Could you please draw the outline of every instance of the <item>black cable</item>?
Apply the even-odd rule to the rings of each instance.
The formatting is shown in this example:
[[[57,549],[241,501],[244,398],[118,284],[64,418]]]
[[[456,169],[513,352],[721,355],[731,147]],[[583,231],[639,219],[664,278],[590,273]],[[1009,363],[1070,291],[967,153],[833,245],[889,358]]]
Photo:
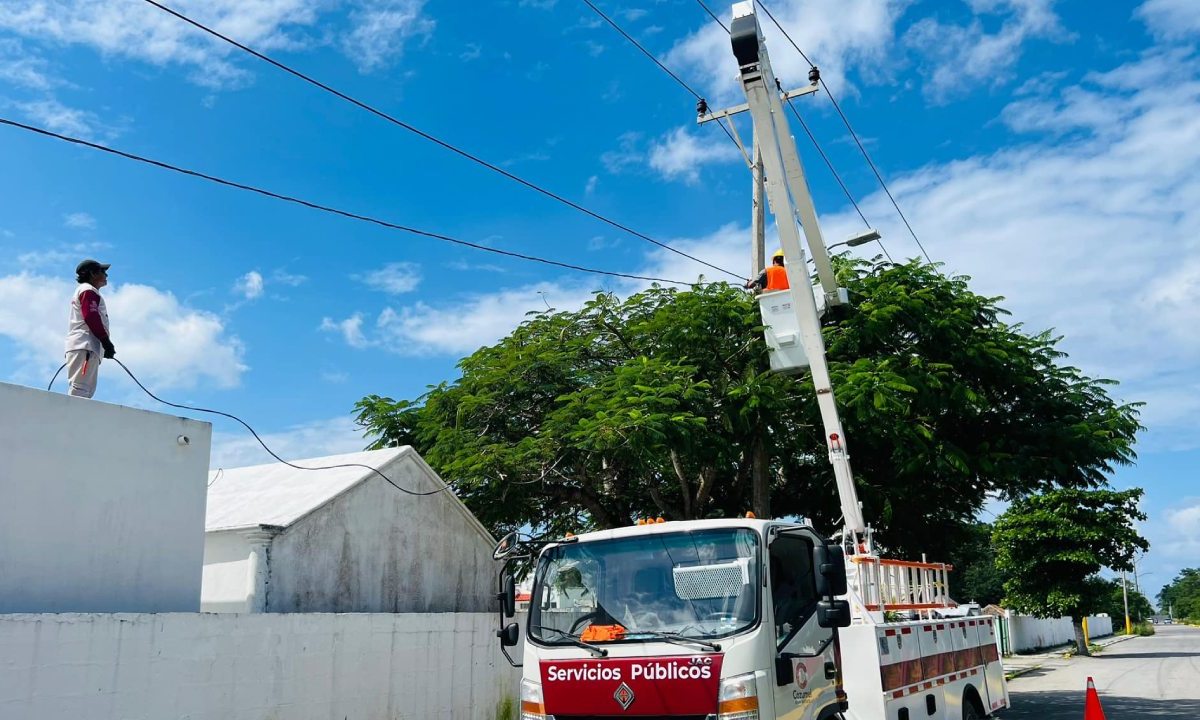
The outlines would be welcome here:
[[[928,263],[934,264],[920,240],[892,194],[880,172],[875,164],[825,81],[822,77],[819,81],[855,143],[914,240]],[[812,69],[815,66],[765,4],[760,0],[754,0],[766,13],[772,22]]]
[[[170,402],[159,397],[149,390],[120,360],[114,357],[110,359],[118,364],[129,376],[140,389],[144,391],[147,395],[160,403],[174,408],[221,416],[232,420],[244,426],[271,457],[283,464],[296,469],[317,471],[347,468],[359,468],[371,471],[403,493],[414,496],[428,496],[437,494],[451,489],[448,484],[439,489],[428,491],[413,491],[400,486],[377,469],[368,465],[356,463],[348,463],[323,466],[306,467],[285,460],[273,451],[250,425],[235,415],[221,411],[191,406]]]
[[[387,121],[438,145],[443,148],[501,175],[541,194],[631,235],[711,268],[743,280],[738,274],[707,262],[670,246],[619,222],[602,215],[474,155],[393,116],[286,65],[223,34],[198,22],[183,14],[154,0],[143,0],[149,4],[279,69],[342,99]]]
[[[700,6],[726,33],[730,32],[729,28],[719,18],[708,6],[703,0],[696,0]]]
[[[695,283],[602,270],[486,246],[434,232],[419,229],[327,206],[253,186],[221,178],[130,153],[106,146],[0,117],[0,124],[6,125],[108,153],[153,166],[234,188],[352,219],[412,234],[468,247],[478,250],[581,272],[616,277],[689,286]]]
[[[872,227],[825,152],[804,120],[795,108],[792,98],[786,98],[789,107],[829,169],[831,173],[866,226]],[[890,262],[894,262],[880,238],[877,242]]]
[[[68,365],[65,361],[58,369],[54,374],[52,378],[47,387],[47,391],[50,391],[56,379],[63,369]]]
[[[684,81],[607,15],[600,10],[591,0],[583,0],[583,2],[647,57],[698,100],[703,100],[702,96]]]

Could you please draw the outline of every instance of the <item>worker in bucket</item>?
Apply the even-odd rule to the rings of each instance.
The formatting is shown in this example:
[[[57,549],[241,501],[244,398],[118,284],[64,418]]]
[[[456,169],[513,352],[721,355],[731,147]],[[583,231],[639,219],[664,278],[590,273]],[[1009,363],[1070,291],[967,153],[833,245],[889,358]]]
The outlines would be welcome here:
[[[784,265],[784,252],[780,249],[775,252],[772,258],[772,264],[763,270],[757,278],[748,282],[743,286],[747,289],[753,288],[758,291],[764,291],[769,292],[789,289],[790,286]]]
[[[102,358],[114,358],[115,348],[109,336],[109,323],[105,303],[98,290],[107,285],[107,272],[110,266],[92,259],[85,259],[76,268],[77,286],[70,305],[70,317],[65,346],[69,385],[68,395],[90,398],[94,395],[97,386],[98,370]]]

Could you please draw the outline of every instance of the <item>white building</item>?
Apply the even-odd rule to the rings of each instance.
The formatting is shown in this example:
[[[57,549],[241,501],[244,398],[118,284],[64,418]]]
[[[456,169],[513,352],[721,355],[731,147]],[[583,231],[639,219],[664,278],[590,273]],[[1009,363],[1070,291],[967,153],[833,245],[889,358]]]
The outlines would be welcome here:
[[[149,613],[196,612],[199,608],[206,478],[212,429],[209,423],[8,384],[0,383],[0,613],[135,612]]]
[[[409,613],[487,612],[493,609],[498,566],[492,558],[493,538],[450,490],[425,496],[409,496],[363,466],[309,471],[273,464],[210,472],[204,548],[201,610],[209,612],[271,612],[275,613],[362,612]],[[299,461],[295,464],[311,467],[350,464],[374,467],[401,487],[419,492],[442,490],[447,486],[410,446]]]

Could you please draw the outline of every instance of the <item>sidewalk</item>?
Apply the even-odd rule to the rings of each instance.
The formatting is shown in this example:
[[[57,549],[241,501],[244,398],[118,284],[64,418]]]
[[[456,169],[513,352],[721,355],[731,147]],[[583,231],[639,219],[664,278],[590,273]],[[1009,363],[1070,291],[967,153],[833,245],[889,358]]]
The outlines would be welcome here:
[[[1002,658],[1006,678],[1010,680],[1039,669],[1045,666],[1060,666],[1066,663],[1069,658],[1068,652],[1074,648],[1074,642],[1036,653],[1007,656]],[[1104,648],[1137,637],[1136,635],[1117,635],[1092,640],[1092,644]]]

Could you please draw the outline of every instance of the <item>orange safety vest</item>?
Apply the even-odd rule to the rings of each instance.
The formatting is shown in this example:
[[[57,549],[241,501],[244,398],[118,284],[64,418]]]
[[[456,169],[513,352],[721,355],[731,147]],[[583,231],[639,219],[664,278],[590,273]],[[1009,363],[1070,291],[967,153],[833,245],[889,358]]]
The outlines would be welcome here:
[[[766,268],[766,291],[771,291],[786,290],[790,288],[789,281],[784,266],[772,265]]]

